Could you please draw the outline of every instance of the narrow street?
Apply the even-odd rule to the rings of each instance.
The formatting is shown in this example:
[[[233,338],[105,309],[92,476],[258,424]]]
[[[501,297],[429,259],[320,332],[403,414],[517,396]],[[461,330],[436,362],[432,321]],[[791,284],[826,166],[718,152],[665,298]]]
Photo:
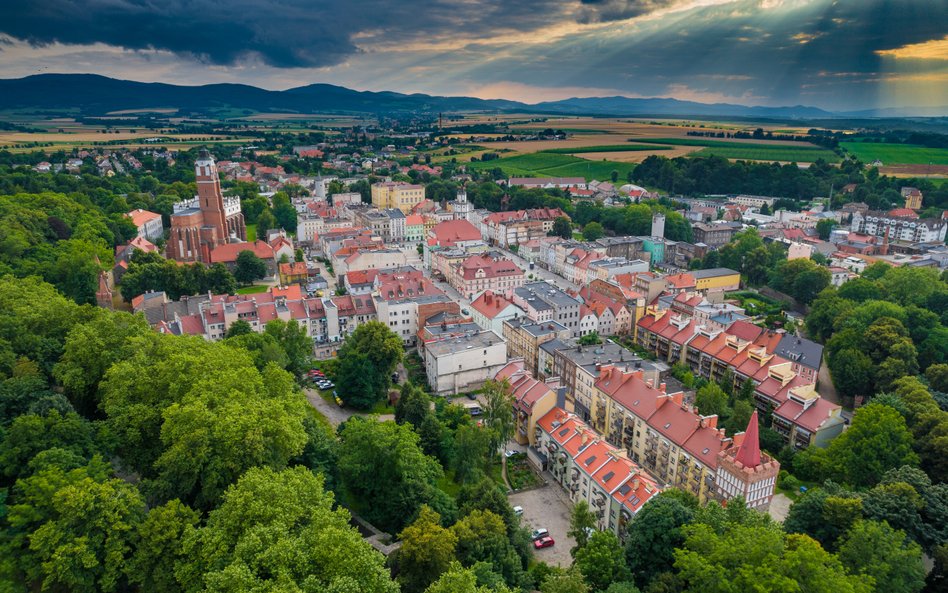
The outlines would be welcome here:
[[[328,420],[335,428],[354,415],[366,417],[370,415],[341,407],[322,398],[318,391],[306,388],[304,392],[310,404]],[[394,414],[382,414],[374,416],[381,422],[390,420],[394,421]]]

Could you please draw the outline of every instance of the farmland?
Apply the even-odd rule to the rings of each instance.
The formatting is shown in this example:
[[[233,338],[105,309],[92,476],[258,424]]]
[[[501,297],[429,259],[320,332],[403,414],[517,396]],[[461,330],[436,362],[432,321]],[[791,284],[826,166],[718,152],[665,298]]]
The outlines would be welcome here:
[[[710,138],[699,138],[662,138],[634,139],[630,141],[638,143],[645,142],[656,144],[664,144],[674,146],[688,146],[701,147],[691,156],[718,156],[734,160],[777,161],[786,162],[812,162],[820,158],[829,162],[839,162],[839,157],[830,150],[800,142],[775,144],[771,143],[728,141],[722,141]]]
[[[542,152],[560,154],[575,154],[605,152],[625,152],[654,151],[671,150],[667,146],[644,144],[627,144],[625,145],[616,145],[594,146],[567,148],[558,148],[548,149]]]
[[[499,159],[471,163],[472,168],[480,170],[498,168],[502,169],[508,176],[541,177],[583,177],[589,180],[610,180],[612,171],[618,171],[620,179],[625,179],[634,166],[633,164],[611,161],[595,161],[583,159],[569,155],[546,152],[531,153]]]
[[[936,165],[948,165],[948,149],[930,148],[913,145],[866,142],[841,142],[840,145],[864,163],[870,163],[879,159],[884,165],[908,164],[927,165],[930,163]]]

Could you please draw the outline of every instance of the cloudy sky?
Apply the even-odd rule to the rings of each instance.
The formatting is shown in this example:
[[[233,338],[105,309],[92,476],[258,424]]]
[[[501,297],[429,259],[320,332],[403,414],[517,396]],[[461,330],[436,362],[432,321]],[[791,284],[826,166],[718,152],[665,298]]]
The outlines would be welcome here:
[[[0,79],[50,72],[87,72],[134,80],[194,84],[235,81],[278,90],[322,81],[362,90],[385,90],[514,99],[533,102],[579,96],[662,97],[753,105],[810,105],[839,110],[883,107],[948,106],[948,0],[55,0],[21,0],[4,6],[0,20]]]

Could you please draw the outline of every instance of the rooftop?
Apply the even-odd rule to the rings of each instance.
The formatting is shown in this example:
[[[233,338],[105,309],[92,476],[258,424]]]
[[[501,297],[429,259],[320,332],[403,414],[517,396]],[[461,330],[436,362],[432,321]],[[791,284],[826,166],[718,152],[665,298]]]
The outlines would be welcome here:
[[[433,343],[426,345],[426,352],[430,352],[432,356],[439,357],[458,353],[467,349],[484,348],[498,344],[504,343],[505,340],[489,329],[476,333],[442,341]]]

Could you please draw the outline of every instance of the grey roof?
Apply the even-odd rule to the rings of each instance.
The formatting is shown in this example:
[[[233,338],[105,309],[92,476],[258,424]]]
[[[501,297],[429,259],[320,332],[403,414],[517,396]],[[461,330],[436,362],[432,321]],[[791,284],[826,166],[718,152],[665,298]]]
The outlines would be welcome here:
[[[575,343],[568,344],[568,348],[559,350],[559,355],[571,361],[578,366],[594,365],[600,363],[641,362],[642,359],[630,351],[618,344],[607,341],[600,345],[580,346]]]
[[[429,343],[425,345],[425,350],[433,356],[438,357],[455,353],[468,349],[489,347],[505,341],[493,331],[485,330],[475,334]]]
[[[545,351],[552,355],[557,351],[565,348],[569,348],[574,346],[572,343],[561,340],[559,338],[555,338],[540,345],[540,349]]]
[[[777,348],[773,351],[776,355],[815,370],[819,369],[821,362],[823,350],[823,346],[805,338],[801,338],[794,335],[787,334],[779,341]]]
[[[533,321],[527,318],[516,318],[507,320],[503,323],[508,324],[515,328],[519,328],[533,336],[537,337],[559,332],[570,331],[565,326],[555,321],[546,321],[539,323]]]
[[[460,332],[479,332],[483,329],[474,322],[458,323],[449,323],[444,326],[440,325],[443,316],[447,317],[443,311],[425,321],[432,324],[426,326],[426,331],[435,336],[443,334],[452,334]]]
[[[517,294],[526,299],[532,296],[536,297],[549,305],[553,308],[561,308],[565,307],[578,306],[581,302],[548,282],[541,281],[526,284],[514,290]],[[534,307],[539,310],[544,308],[534,304]]]
[[[697,279],[701,279],[713,277],[739,274],[735,271],[727,268],[715,268],[711,269],[689,271],[690,274]]]
[[[401,210],[397,209],[386,209],[385,211],[390,218],[406,218],[404,214]]]

